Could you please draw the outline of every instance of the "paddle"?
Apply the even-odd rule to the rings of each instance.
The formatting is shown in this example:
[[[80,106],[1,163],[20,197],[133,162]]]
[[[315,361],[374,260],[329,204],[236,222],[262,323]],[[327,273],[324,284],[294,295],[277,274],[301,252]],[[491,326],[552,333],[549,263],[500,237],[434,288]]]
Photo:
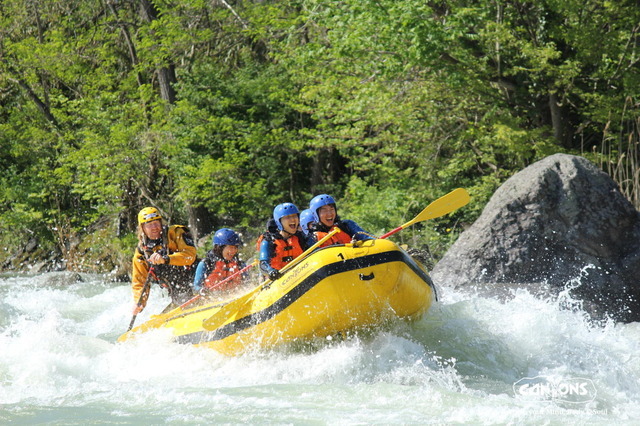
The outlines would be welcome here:
[[[143,288],[137,303],[137,306],[142,306],[142,302],[147,298],[150,290],[151,284],[151,279],[155,280],[157,283],[158,279],[152,266],[148,272],[146,279],[143,285]],[[129,331],[132,329],[137,316],[137,312],[132,318],[127,331]]]
[[[401,226],[390,231],[378,238],[385,239],[405,228],[419,222],[443,216],[456,210],[465,205],[470,201],[470,197],[467,191],[462,188],[458,188],[434,201],[430,204],[419,214],[415,218]]]
[[[462,188],[459,188],[434,201],[412,220],[380,237],[380,239],[384,239],[415,223],[439,217],[452,212],[457,209],[465,205],[471,200],[466,190]],[[236,312],[269,282],[269,280],[249,293],[237,299],[230,302],[214,315],[203,322],[203,327],[207,330],[212,331],[223,325],[228,318]],[[285,272],[301,261],[317,247],[321,245],[339,230],[336,228],[312,247],[286,266],[282,271]]]
[[[168,313],[166,315],[172,314],[176,311],[180,309],[180,310],[201,298],[205,296],[209,292],[219,287],[241,274],[245,272],[258,263],[258,260],[254,260],[253,262],[241,269],[235,272],[231,275],[220,281],[215,283],[211,287],[207,287],[206,283],[201,290],[201,293],[197,295],[185,302],[181,305]]]
[[[174,316],[179,314],[183,311],[185,307],[202,298],[205,295],[201,293],[193,297],[177,307],[168,312],[161,314],[152,316],[148,321],[143,324],[146,330],[160,327],[164,323]],[[259,261],[255,260],[244,268],[235,272],[227,278],[216,283],[210,288],[207,290],[212,290],[220,286],[256,265]]]
[[[267,280],[248,293],[227,303],[215,314],[209,318],[203,321],[203,327],[207,330],[214,330],[220,327],[232,314],[236,312],[256,294],[272,282],[271,280]],[[299,263],[311,253],[322,245],[327,241],[335,234],[342,231],[336,227],[325,236],[280,270],[281,275],[285,273]]]

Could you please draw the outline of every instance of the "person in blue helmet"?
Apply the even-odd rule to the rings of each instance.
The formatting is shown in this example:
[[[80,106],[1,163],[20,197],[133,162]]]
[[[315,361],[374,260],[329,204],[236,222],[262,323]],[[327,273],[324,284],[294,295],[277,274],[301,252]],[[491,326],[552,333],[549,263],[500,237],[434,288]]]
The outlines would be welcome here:
[[[283,267],[305,251],[310,245],[306,236],[300,231],[299,227],[300,221],[298,208],[293,203],[284,203],[276,206],[273,212],[273,218],[277,228],[277,232],[266,232],[260,244],[259,257],[260,270],[271,280],[275,280],[281,277],[280,271]]]
[[[242,283],[243,278],[242,274],[239,274],[222,285],[217,284],[245,267],[245,263],[238,257],[238,250],[242,243],[239,235],[231,229],[227,228],[222,228],[215,232],[213,238],[213,248],[208,252],[206,256],[197,266],[194,278],[193,285],[194,291],[198,292],[204,288],[206,289],[219,291],[224,290],[229,290],[236,287]]]
[[[309,209],[304,209],[300,214],[300,226],[304,234],[307,235],[309,234],[309,225],[315,220],[314,217],[313,212]]]
[[[314,218],[310,228],[310,233],[313,237],[313,242],[318,241],[328,234],[334,227],[338,227],[342,231],[335,234],[326,242],[321,247],[337,244],[345,244],[356,241],[375,239],[371,234],[365,231],[355,222],[351,220],[341,220],[337,213],[337,207],[334,198],[327,194],[322,194],[313,198],[310,203],[310,210],[312,211]]]

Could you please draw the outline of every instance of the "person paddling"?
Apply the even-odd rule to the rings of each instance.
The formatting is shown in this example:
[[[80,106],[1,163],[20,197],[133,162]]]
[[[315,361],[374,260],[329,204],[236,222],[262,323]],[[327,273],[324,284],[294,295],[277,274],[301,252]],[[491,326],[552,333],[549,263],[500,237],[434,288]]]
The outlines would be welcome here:
[[[222,286],[216,285],[242,269],[247,265],[238,257],[238,250],[242,243],[239,235],[231,229],[227,228],[222,228],[215,232],[213,238],[213,248],[208,252],[206,256],[198,265],[195,274],[193,285],[194,291],[198,292],[204,288],[219,291],[232,289],[242,284],[243,278],[243,274],[239,274],[225,282]]]
[[[271,280],[277,280],[281,275],[279,270],[305,251],[310,245],[309,240],[299,229],[299,210],[293,203],[284,203],[276,206],[273,213],[273,216],[278,232],[266,232],[260,244],[259,259],[261,272]]]
[[[172,302],[164,309],[167,311],[176,307],[191,298],[192,294],[191,286],[195,269],[193,265],[196,259],[196,248],[192,237],[188,228],[180,225],[165,226],[159,211],[153,207],[145,207],[138,213],[138,243],[132,261],[132,288],[134,303],[133,312],[134,316],[141,312],[146,306],[149,294],[150,279],[157,280],[159,284],[168,289]]]
[[[356,241],[375,239],[376,237],[365,231],[353,220],[341,220],[337,213],[337,207],[334,198],[326,194],[322,194],[313,198],[310,203],[310,208],[314,217],[314,221],[310,225],[310,233],[313,237],[313,242],[318,241],[322,238],[336,226],[342,231],[332,236],[330,240],[324,243],[321,247],[337,244],[345,244]]]

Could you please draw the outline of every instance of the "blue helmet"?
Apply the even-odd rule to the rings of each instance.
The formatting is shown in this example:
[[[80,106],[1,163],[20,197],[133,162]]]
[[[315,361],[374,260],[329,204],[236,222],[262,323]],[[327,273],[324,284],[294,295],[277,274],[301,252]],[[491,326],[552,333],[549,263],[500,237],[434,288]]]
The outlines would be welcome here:
[[[303,231],[305,235],[309,233],[307,226],[310,222],[314,221],[314,217],[313,213],[311,209],[304,209],[300,214],[300,224]]]
[[[313,198],[310,203],[310,209],[313,213],[314,219],[316,222],[320,223],[320,219],[318,215],[318,209],[326,205],[333,204],[337,211],[336,203],[334,199],[329,195],[325,194],[321,194]]]
[[[222,228],[215,232],[213,239],[213,244],[222,246],[223,245],[233,245],[238,246],[243,244],[238,234],[234,231],[228,228]]]
[[[273,212],[273,217],[276,223],[278,230],[284,230],[280,220],[282,217],[287,216],[293,214],[299,214],[299,210],[294,204],[290,203],[284,203],[276,206]]]

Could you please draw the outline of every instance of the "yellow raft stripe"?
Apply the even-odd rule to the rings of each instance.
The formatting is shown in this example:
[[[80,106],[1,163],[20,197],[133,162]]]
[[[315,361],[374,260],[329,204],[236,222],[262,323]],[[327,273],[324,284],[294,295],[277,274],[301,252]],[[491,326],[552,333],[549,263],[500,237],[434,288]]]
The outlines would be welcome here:
[[[177,342],[185,344],[196,344],[224,339],[234,334],[269,320],[284,310],[325,278],[341,273],[370,267],[392,262],[403,262],[432,289],[436,300],[438,300],[436,290],[430,278],[404,251],[390,251],[341,261],[323,266],[298,284],[290,291],[277,300],[267,308],[226,324],[213,332],[200,331],[175,337]]]

